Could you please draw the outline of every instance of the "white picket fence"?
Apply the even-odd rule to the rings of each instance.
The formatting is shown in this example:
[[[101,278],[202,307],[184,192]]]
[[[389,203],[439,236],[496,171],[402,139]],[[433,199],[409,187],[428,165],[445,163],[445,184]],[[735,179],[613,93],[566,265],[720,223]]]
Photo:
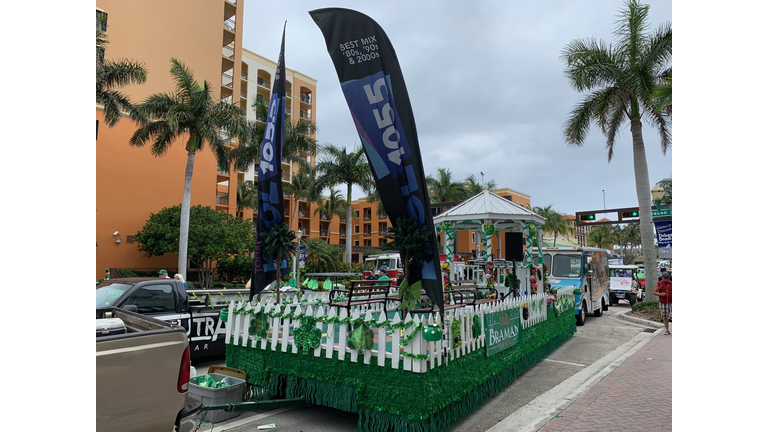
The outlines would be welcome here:
[[[376,310],[354,309],[350,318],[357,321],[362,317],[374,334],[377,349],[358,350],[349,347],[349,325],[343,320],[348,319],[346,309],[327,306],[327,300],[302,302],[297,295],[291,303],[275,306],[265,299],[255,304],[234,301],[230,303],[225,343],[256,349],[278,351],[300,355],[300,347],[294,343],[293,331],[300,326],[302,316],[310,316],[316,319],[315,327],[323,333],[323,341],[308,355],[343,360],[347,354],[351,354],[351,361],[382,367],[386,366],[385,359],[391,359],[390,368],[423,373],[477,350],[486,348],[484,314],[519,307],[523,329],[547,320],[547,295],[542,293],[473,306],[468,306],[447,311],[442,340],[427,343],[422,334],[423,326],[440,324],[439,313],[422,316],[405,315],[404,323],[397,313],[392,320],[387,320],[387,312],[379,304]],[[250,323],[253,318],[252,313],[263,313],[268,315],[269,333],[265,339],[249,334]],[[456,320],[460,322],[460,344],[453,348],[452,322]],[[475,315],[480,317],[480,334],[473,338],[472,329]],[[522,307],[528,304],[528,319],[524,321]],[[572,290],[562,291],[559,295],[573,295]],[[246,313],[235,313],[243,308]],[[335,326],[340,319],[344,322]]]

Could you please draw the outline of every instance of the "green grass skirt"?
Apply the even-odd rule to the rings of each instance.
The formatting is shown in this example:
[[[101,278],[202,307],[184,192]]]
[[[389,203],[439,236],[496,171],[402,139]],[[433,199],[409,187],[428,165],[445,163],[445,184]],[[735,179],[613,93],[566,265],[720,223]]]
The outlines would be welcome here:
[[[309,403],[359,414],[358,427],[360,431],[391,431],[398,432],[447,431],[462,420],[569,339],[576,331],[574,311],[570,309],[557,316],[550,308],[546,321],[523,330],[522,342],[489,357],[482,348],[425,373],[391,369],[391,361],[387,358],[385,367],[376,366],[377,359],[372,356],[370,365],[362,364],[362,354],[356,363],[352,362],[348,353],[344,361],[309,355],[285,353],[279,351],[264,350],[231,345],[227,346],[226,365],[246,372],[248,383],[263,388],[267,398],[303,398]]]

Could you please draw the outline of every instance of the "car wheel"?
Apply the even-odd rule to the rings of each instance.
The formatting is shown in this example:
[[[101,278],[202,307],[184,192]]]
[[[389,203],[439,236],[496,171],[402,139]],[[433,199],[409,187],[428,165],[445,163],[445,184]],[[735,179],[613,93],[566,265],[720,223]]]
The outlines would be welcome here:
[[[576,317],[576,322],[577,326],[583,326],[585,322],[586,318],[586,304],[585,302],[581,304],[579,312],[577,316]]]
[[[605,305],[605,301],[603,297],[602,304],[602,310],[604,311],[608,311],[608,306],[610,305],[606,304]],[[610,304],[610,299],[609,302]]]
[[[605,306],[605,302],[604,298],[602,299],[601,300],[601,305],[593,311],[593,315],[596,317],[601,317],[603,313],[603,309]]]

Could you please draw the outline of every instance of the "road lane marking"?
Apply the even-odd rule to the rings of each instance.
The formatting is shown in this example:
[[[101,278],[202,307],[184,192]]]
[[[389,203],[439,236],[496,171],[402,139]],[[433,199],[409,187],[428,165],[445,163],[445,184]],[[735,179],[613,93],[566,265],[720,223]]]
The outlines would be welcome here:
[[[240,427],[249,423],[269,417],[273,415],[279,414],[298,407],[286,407],[260,414],[244,418],[238,420],[224,425],[218,426],[210,430],[210,432],[222,432]]]
[[[582,364],[574,363],[563,361],[548,359],[544,359],[544,361],[553,362],[557,363],[570,365],[582,367],[586,367],[586,365]]]

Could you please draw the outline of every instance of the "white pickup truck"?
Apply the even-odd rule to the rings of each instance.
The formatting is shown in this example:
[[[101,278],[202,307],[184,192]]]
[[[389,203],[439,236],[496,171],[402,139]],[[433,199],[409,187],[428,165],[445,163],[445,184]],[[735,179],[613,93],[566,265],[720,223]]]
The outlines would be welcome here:
[[[190,348],[184,327],[118,308],[97,310],[96,337],[96,420],[97,430],[106,432],[151,431],[165,432],[176,431],[182,432],[194,426],[201,402],[187,396],[190,374]]]

